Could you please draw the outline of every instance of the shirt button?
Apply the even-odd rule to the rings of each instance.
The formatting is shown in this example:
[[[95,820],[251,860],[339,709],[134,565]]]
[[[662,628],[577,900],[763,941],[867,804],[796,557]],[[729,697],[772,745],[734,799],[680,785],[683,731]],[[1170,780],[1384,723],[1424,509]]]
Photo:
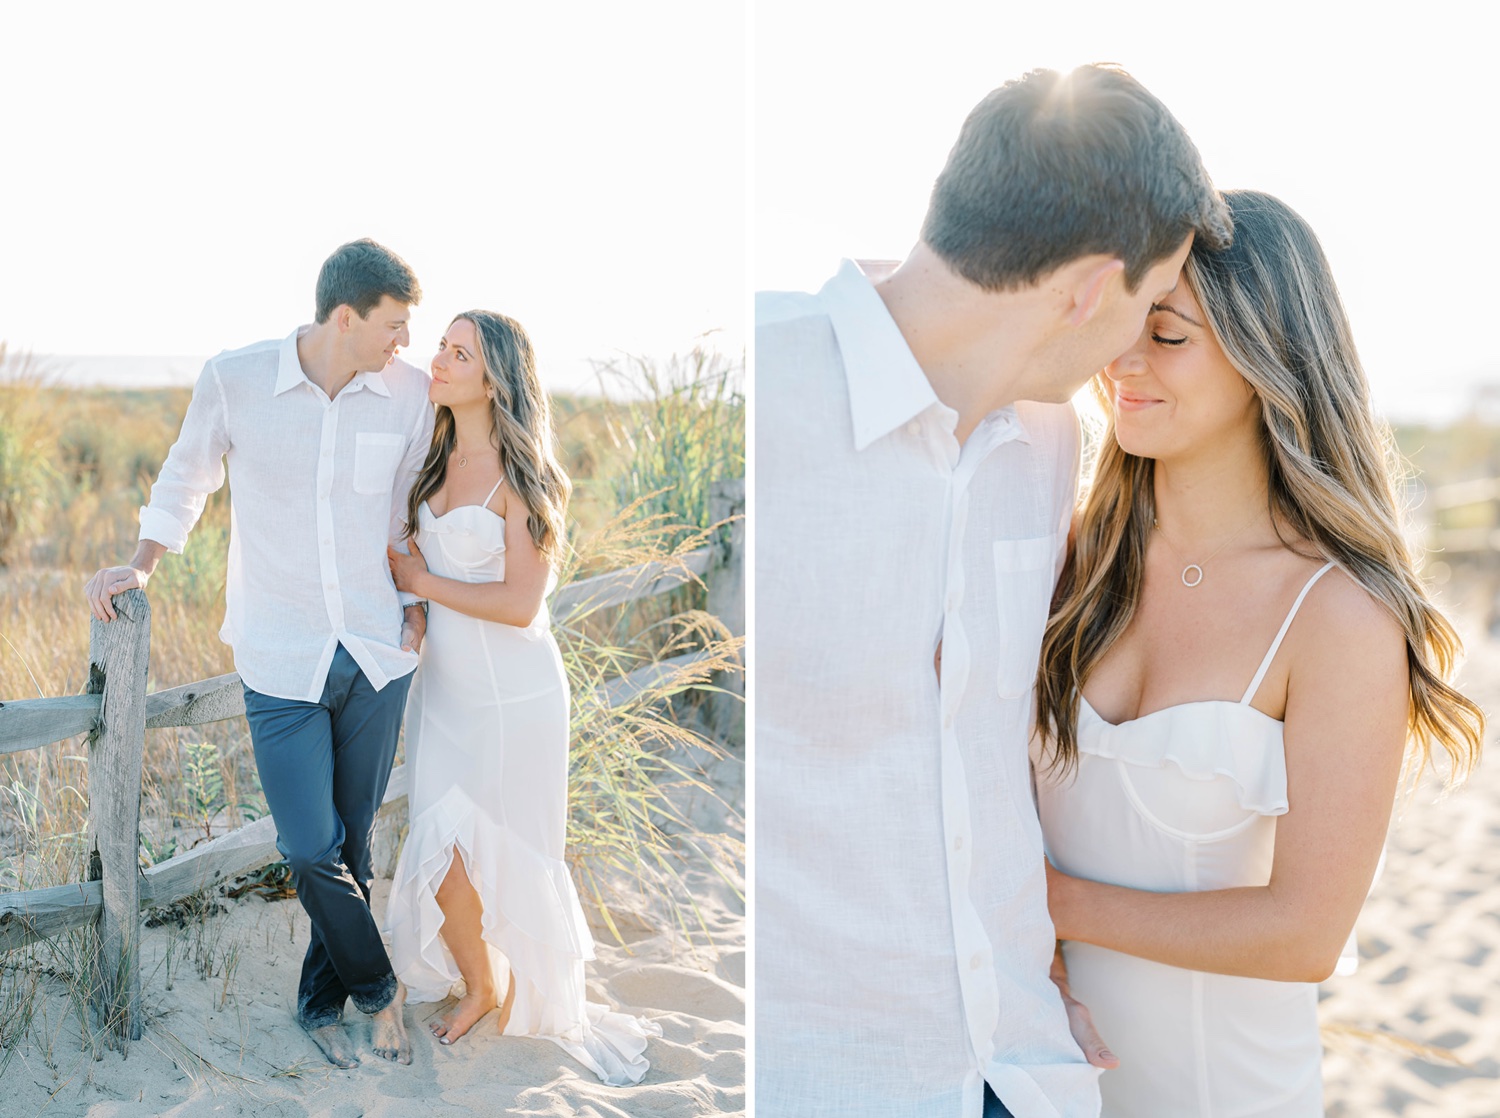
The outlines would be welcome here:
[[[949,612],[953,612],[958,608],[959,600],[957,593],[949,593],[946,603],[946,608]]]
[[[952,729],[954,722],[954,715],[951,711],[944,715],[943,722],[944,729]]]
[[[919,421],[913,419],[906,424],[909,434],[916,435],[920,433],[921,427]]]
[[[979,970],[982,965],[982,958],[980,953],[977,952],[971,957],[969,965],[971,970]]]
[[[953,842],[953,848],[956,852],[962,850],[964,843],[963,836],[960,835],[955,838]]]

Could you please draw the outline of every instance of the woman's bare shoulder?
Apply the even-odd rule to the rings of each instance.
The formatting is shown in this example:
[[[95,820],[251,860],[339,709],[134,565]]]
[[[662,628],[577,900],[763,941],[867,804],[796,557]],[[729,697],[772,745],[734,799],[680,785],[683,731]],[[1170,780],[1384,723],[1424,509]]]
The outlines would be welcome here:
[[[1384,669],[1405,675],[1406,634],[1402,624],[1388,605],[1343,567],[1335,565],[1312,588],[1303,604],[1295,630],[1295,645],[1299,660],[1311,660],[1350,671]]]

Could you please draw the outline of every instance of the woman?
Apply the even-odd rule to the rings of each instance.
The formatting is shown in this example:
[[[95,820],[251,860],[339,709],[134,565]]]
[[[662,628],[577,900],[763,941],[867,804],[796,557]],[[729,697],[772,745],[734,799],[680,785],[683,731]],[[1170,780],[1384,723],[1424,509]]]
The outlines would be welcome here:
[[[430,1028],[441,1044],[452,1044],[497,1005],[502,1034],[549,1036],[610,1085],[638,1082],[648,1069],[646,1041],[659,1027],[585,1002],[584,961],[593,958],[591,938],[564,858],[569,714],[568,684],[544,603],[564,551],[564,513],[571,486],[556,459],[550,412],[525,331],[508,316],[474,310],[453,319],[431,364],[435,425],[432,447],[407,503],[411,556],[388,552],[396,586],[429,601],[428,628],[407,711],[406,744],[410,772],[410,828],[394,877],[386,915],[393,965],[413,1001],[442,1001],[461,978],[464,994]]]
[[[1174,293],[1151,310],[1142,339],[1097,382],[1111,418],[1044,640],[1038,696],[1038,802],[1050,860],[1050,903],[1072,988],[1121,1062],[1100,1080],[1108,1118],[1229,1115],[1322,1116],[1316,984],[1334,970],[1377,867],[1402,767],[1441,746],[1458,781],[1478,758],[1483,714],[1447,684],[1460,642],[1428,599],[1404,543],[1380,426],[1374,421],[1345,315],[1316,237],[1290,208],[1263,193],[1229,192],[1235,243],[1225,251],[1193,250]]]

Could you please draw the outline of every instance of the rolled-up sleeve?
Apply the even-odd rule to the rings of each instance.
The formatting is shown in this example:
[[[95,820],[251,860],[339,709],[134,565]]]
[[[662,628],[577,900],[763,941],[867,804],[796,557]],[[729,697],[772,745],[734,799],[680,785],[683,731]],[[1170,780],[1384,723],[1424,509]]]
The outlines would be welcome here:
[[[224,457],[230,447],[225,398],[213,359],[207,362],[197,382],[180,431],[152,487],[148,505],[140,509],[140,539],[158,542],[174,553],[181,553],[189,533],[203,512],[208,495],[218,490],[226,480]]]
[[[415,427],[409,436],[405,451],[397,469],[393,483],[389,533],[392,547],[405,554],[410,554],[405,532],[408,509],[408,498],[425,462],[432,438],[435,412],[431,405],[424,403],[417,418]],[[398,590],[398,598],[402,608],[426,600],[410,593]]]

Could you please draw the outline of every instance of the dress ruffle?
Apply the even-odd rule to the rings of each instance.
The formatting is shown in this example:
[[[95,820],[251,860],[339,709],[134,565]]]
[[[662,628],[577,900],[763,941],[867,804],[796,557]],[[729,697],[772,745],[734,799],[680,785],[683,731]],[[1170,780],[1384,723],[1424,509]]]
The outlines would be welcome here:
[[[1206,781],[1225,776],[1233,783],[1240,808],[1263,815],[1280,815],[1288,812],[1287,781],[1281,722],[1245,703],[1217,700],[1180,704],[1119,724],[1110,724],[1081,699],[1078,744],[1079,752],[1143,767],[1160,767],[1170,762],[1190,779]]]
[[[636,1084],[650,1068],[644,1054],[648,1037],[662,1035],[658,1025],[587,1002],[583,964],[594,957],[591,938],[566,864],[537,850],[483,812],[461,788],[453,787],[412,821],[393,879],[384,929],[391,935],[393,967],[407,985],[409,1001],[438,1002],[461,989],[462,979],[438,932],[444,919],[435,895],[458,849],[483,904],[482,935],[488,947],[497,990],[503,995],[514,973],[517,991],[504,1035],[547,1037],[611,1086]]]

